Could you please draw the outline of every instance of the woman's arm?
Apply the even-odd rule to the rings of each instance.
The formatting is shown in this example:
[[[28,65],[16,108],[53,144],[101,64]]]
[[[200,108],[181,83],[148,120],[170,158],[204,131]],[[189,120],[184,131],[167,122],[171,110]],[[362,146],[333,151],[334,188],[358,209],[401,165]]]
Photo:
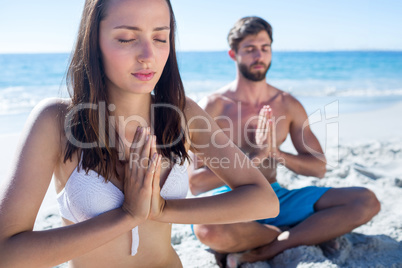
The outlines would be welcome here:
[[[60,125],[60,119],[64,115],[62,111],[66,109],[67,104],[60,100],[47,100],[34,109],[29,119],[9,175],[5,184],[0,187],[0,267],[50,267],[64,262],[95,249],[140,224],[144,220],[134,218],[121,208],[108,212],[84,222],[65,227],[43,231],[33,231],[35,219],[50,182],[56,165],[62,162],[61,136],[63,129]]]
[[[222,179],[233,191],[220,195],[204,198],[197,198],[182,200],[167,200],[163,214],[158,220],[166,222],[187,223],[229,223],[276,217],[279,211],[279,202],[269,183],[253,164],[223,132],[208,114],[203,110],[194,102],[188,99],[185,113],[189,124],[191,144],[191,149],[195,156],[203,160],[210,170]]]

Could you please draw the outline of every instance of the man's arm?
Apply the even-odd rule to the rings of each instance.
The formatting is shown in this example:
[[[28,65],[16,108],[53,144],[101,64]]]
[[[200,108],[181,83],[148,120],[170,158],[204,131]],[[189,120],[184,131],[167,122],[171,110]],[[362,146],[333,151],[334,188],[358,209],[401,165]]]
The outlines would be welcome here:
[[[298,174],[306,176],[312,176],[320,178],[324,178],[326,171],[326,159],[318,140],[311,130],[309,124],[307,113],[299,101],[292,97],[290,97],[289,102],[291,121],[289,132],[291,138],[294,146],[298,154],[295,155],[277,150],[277,158],[280,159],[280,163],[284,164],[287,168]]]
[[[198,195],[202,193],[225,185],[225,183],[206,166],[204,164],[197,156],[190,152],[192,158],[193,164],[189,166],[189,186],[191,191],[193,195]]]

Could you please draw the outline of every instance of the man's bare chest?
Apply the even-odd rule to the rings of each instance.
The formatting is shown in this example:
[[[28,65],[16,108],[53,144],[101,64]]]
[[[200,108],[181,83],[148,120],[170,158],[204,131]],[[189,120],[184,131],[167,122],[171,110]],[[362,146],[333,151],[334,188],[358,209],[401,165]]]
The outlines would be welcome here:
[[[258,128],[259,113],[260,109],[252,107],[243,107],[239,104],[237,105],[231,105],[225,108],[223,114],[214,118],[217,123],[229,138],[245,153],[253,153],[259,150],[256,141],[256,132]],[[272,107],[273,113],[272,120],[275,125],[276,131],[276,144],[278,148],[285,140],[289,132],[290,120],[286,114],[285,110],[277,107]]]

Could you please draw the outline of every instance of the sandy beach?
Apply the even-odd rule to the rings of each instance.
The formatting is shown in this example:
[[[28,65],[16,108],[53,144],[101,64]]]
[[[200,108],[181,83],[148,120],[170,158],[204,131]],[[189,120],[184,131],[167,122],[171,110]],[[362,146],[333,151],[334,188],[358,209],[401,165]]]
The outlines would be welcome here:
[[[402,267],[402,211],[400,207],[402,203],[402,122],[397,118],[402,112],[402,103],[383,109],[360,113],[346,114],[325,114],[324,119],[318,122],[311,118],[310,123],[314,132],[318,137],[326,153],[328,160],[327,174],[323,180],[296,175],[285,168],[279,168],[278,180],[281,185],[290,189],[313,185],[337,187],[362,186],[371,189],[377,196],[381,203],[381,212],[368,223],[337,239],[341,246],[340,250],[332,254],[324,253],[319,246],[302,246],[287,250],[269,261],[252,264],[243,264],[242,267],[376,267]],[[193,235],[189,225],[182,225],[174,224],[172,234],[172,244],[180,256],[184,267],[203,267],[208,268],[217,267],[213,255]],[[49,189],[37,219],[35,229],[39,230],[58,227],[61,223],[55,199],[56,194],[52,184]],[[9,169],[12,157],[17,147],[19,134],[0,135],[0,146],[3,152],[0,156],[0,182],[4,180]],[[288,141],[280,148],[285,151],[290,151],[294,150]],[[326,112],[322,109],[322,115]]]

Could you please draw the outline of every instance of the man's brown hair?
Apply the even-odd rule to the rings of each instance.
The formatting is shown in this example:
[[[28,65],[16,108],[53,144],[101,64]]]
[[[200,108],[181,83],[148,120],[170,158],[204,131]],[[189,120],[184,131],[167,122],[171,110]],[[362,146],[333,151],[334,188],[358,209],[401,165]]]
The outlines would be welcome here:
[[[245,17],[238,20],[230,31],[227,38],[230,48],[236,52],[238,51],[238,46],[241,41],[250,35],[256,35],[262,31],[266,31],[272,42],[273,42],[272,33],[272,28],[270,24],[262,18],[254,16]]]

